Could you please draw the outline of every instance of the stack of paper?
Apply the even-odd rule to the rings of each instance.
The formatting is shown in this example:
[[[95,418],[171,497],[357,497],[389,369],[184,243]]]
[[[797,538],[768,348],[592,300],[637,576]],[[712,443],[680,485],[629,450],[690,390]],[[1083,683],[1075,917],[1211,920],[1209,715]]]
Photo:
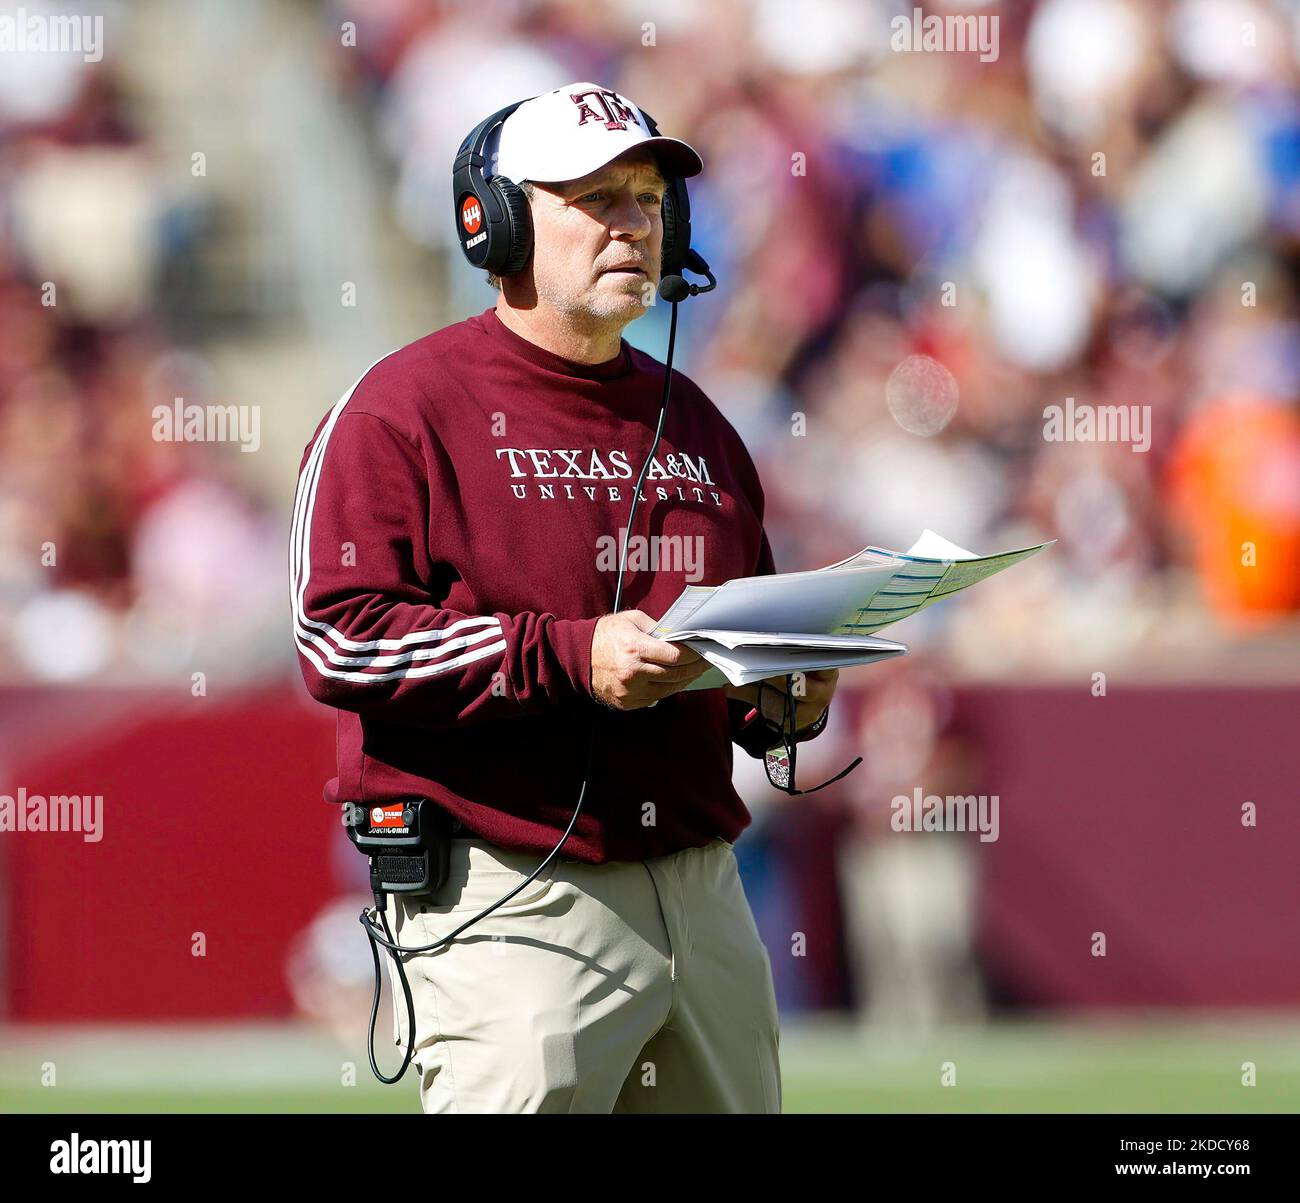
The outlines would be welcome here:
[[[790,673],[863,665],[907,652],[905,645],[876,637],[877,631],[1032,555],[1055,541],[989,556],[976,556],[927,529],[906,553],[869,546],[848,559],[818,570],[735,579],[718,586],[688,586],[649,634],[668,641],[686,643],[714,666],[687,688],[716,688],[728,682],[736,686]]]

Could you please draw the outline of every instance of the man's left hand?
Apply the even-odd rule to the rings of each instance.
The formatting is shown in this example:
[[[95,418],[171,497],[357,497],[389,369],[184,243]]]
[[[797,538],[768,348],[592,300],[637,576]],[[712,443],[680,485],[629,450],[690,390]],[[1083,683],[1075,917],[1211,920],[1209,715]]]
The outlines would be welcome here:
[[[803,679],[803,694],[795,693],[792,700],[796,707],[795,714],[798,733],[815,724],[829,705],[837,686],[839,669],[825,669],[794,675],[797,690],[800,675]],[[775,724],[781,723],[786,680],[785,675],[764,680],[762,691],[763,715]],[[753,708],[759,704],[759,682],[745,686],[726,686],[724,691],[729,698],[746,701]]]

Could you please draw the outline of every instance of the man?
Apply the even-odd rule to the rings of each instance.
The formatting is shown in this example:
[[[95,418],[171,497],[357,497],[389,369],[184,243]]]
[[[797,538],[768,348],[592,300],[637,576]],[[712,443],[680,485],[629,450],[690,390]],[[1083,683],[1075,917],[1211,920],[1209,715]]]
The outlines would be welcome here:
[[[564,835],[580,793],[591,722],[598,724],[589,791],[562,855],[517,895],[443,949],[406,959],[416,1006],[416,1059],[425,1111],[779,1111],[778,1021],[770,967],[737,873],[732,844],[751,819],[731,783],[733,738],[755,757],[777,741],[779,688],[686,689],[710,666],[691,650],[647,635],[687,582],[709,584],[775,570],[762,522],[764,493],[737,432],[688,378],[679,374],[629,546],[653,532],[675,561],[641,568],[630,554],[623,595],[636,608],[610,613],[628,504],[658,418],[664,365],[622,341],[622,328],[644,313],[659,277],[665,174],[697,175],[703,163],[684,141],[651,136],[637,107],[596,84],[578,83],[524,103],[502,126],[496,170],[529,192],[534,248],[522,270],[500,279],[496,307],[420,339],[375,364],[323,420],[304,457],[295,514],[292,560],[296,642],[309,691],[339,711],[338,776],[326,787],[326,800],[370,808],[416,797],[432,799],[455,827],[449,882],[430,898],[396,897],[395,936],[405,946],[433,943],[523,881]],[[821,731],[837,679],[811,673],[795,710],[802,739]],[[589,120],[595,94],[629,119]],[[405,1013],[398,1004],[396,1044],[406,1045]]]

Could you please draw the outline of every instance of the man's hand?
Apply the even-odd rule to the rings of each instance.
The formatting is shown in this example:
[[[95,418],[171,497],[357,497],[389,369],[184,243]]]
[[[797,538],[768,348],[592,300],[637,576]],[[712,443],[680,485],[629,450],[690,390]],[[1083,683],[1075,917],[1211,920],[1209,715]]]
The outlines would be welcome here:
[[[592,691],[596,699],[617,710],[625,711],[647,707],[689,685],[710,667],[709,663],[688,647],[651,637],[646,633],[656,625],[656,620],[637,609],[602,616],[594,629],[592,648]]]
[[[825,669],[802,674],[804,682],[803,697],[796,694],[792,700],[796,707],[795,712],[797,731],[801,732],[815,723],[829,706],[837,685],[839,669]],[[786,679],[782,676],[768,679],[763,682],[762,697],[764,717],[778,725],[781,721]],[[727,686],[724,691],[729,698],[746,701],[752,708],[759,705],[759,683],[745,686]]]

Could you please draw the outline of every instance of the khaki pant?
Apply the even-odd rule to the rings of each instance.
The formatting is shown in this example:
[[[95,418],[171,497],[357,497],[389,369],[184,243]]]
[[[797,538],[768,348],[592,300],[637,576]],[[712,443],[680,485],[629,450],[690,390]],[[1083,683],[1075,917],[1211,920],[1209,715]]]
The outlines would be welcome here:
[[[403,956],[415,1004],[417,1039],[413,1068],[419,1072],[422,1108],[427,1112],[780,1112],[781,1102],[778,1019],[770,962],[743,891],[732,846],[719,838],[706,846],[648,860],[595,865],[560,857],[515,897],[440,951]],[[542,858],[502,850],[482,840],[453,840],[449,881],[433,897],[390,897],[390,921],[399,944],[430,944],[520,883]],[[406,1050],[406,1005],[388,956],[394,994],[395,1044]]]

